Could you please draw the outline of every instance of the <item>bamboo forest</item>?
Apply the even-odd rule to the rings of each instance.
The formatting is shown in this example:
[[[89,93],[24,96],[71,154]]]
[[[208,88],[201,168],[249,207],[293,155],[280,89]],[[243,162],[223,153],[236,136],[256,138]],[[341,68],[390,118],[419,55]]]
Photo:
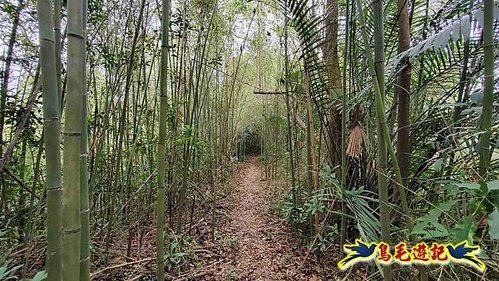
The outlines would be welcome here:
[[[132,280],[389,280],[499,280],[499,1],[491,0],[0,0],[0,280],[53,281]]]

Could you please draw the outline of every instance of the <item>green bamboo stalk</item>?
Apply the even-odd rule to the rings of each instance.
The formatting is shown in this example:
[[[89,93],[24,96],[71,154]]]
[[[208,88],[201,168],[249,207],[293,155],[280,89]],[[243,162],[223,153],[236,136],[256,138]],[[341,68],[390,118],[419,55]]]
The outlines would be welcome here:
[[[380,86],[376,77],[376,73],[374,61],[371,53],[368,48],[365,53],[369,68],[370,73],[373,79],[374,89],[375,95],[380,96],[376,100],[376,110],[378,117],[378,122],[381,126],[381,132],[383,136],[383,141],[389,144],[387,147],[388,153],[392,160],[392,164],[395,175],[396,183],[400,196],[402,212],[405,218],[408,230],[412,230],[412,220],[410,216],[410,211],[408,207],[406,194],[397,158],[392,145],[385,114],[385,105],[382,101]],[[369,46],[369,42],[364,18],[362,5],[360,0],[356,0],[357,6],[359,13],[359,21],[362,32],[362,39],[365,46]]]
[[[165,176],[166,146],[166,128],[168,101],[167,98],[167,83],[169,32],[169,26],[170,0],[162,0],[162,20],[161,53],[160,90],[159,121],[158,154],[157,172],[158,174],[157,213],[156,226],[157,224],[156,246],[157,281],[164,281],[164,234],[165,212],[165,187],[166,189]]]
[[[490,162],[490,144],[493,103],[494,81],[494,26],[494,0],[484,0],[484,18],[483,37],[484,59],[484,90],[482,106],[482,115],[479,129],[482,133],[479,140],[479,175],[485,180],[487,179]]]
[[[304,77],[306,96],[307,118],[307,137],[308,141],[307,150],[307,159],[309,164],[308,168],[309,172],[309,180],[310,190],[309,188],[310,195],[318,195],[317,192],[320,192],[319,187],[319,176],[317,156],[317,150],[315,136],[314,120],[313,115],[312,99],[310,87],[309,75],[307,71],[306,72],[307,67],[305,65],[304,69],[305,69]],[[320,213],[316,211],[314,218],[310,220],[314,226],[313,230],[315,234],[320,234],[321,229],[320,222]]]
[[[81,232],[80,205],[80,159],[81,141],[82,109],[82,96],[84,92],[85,78],[82,72],[82,65],[84,61],[84,52],[83,11],[83,0],[68,0],[68,23],[67,27],[68,33],[67,72],[67,93],[65,117],[64,138],[63,171],[63,182],[65,182],[63,212],[64,210],[63,223],[63,229],[64,233],[63,240],[63,274],[64,280],[78,280],[80,271],[80,254]]]
[[[83,90],[81,98],[82,107],[81,128],[81,146],[80,150],[81,154],[80,159],[80,208],[81,226],[80,271],[80,281],[85,281],[90,280],[90,236],[89,213],[89,193],[87,161],[88,157],[88,142],[87,119],[88,110],[87,107],[88,94],[86,84],[85,82],[82,89]],[[87,12],[88,0],[83,0],[82,22],[83,28],[83,45],[85,48],[86,42]],[[86,82],[86,55],[84,52],[81,67],[81,72],[84,80],[82,81]]]
[[[180,235],[184,224],[184,215],[186,214],[187,202],[187,182],[190,175],[190,161],[191,155],[190,142],[192,135],[191,136],[192,131],[182,145],[182,162],[183,167],[182,172],[182,177],[179,192],[176,232]],[[179,87],[180,91],[178,93],[182,100],[190,101],[190,92],[187,86],[190,81],[187,81],[188,77],[187,72],[189,68],[187,55],[188,39],[186,23],[186,3],[185,0],[182,4],[182,34],[179,39],[181,41],[180,46],[179,61],[180,59],[180,78]],[[190,102],[183,102],[184,114],[184,124],[192,128],[192,124],[190,118]]]
[[[61,0],[54,0],[54,23],[55,45],[56,72],[57,78],[58,92],[59,104],[62,105],[62,72],[61,51],[62,47],[61,32]],[[63,106],[60,106],[61,111]]]
[[[284,47],[285,53],[284,57],[285,61],[285,88],[286,98],[285,96],[286,101],[287,121],[287,129],[288,137],[287,135],[289,157],[291,173],[292,193],[293,202],[296,204],[296,189],[295,168],[294,161],[293,156],[294,158],[292,139],[292,135],[290,115],[291,107],[290,109],[289,92],[289,67],[288,44],[288,18],[287,13],[285,13],[284,39]]]
[[[54,31],[51,0],[38,0],[37,7],[39,24],[40,52],[40,61],[42,73],[43,110],[44,118],[44,138],[46,154],[46,175],[47,197],[47,253],[46,268],[48,275],[48,280],[62,280],[62,194],[61,167],[60,142],[60,126],[58,92],[54,38]]]
[[[410,233],[412,229],[412,221],[410,216],[405,189],[396,154],[393,148],[385,115],[384,92],[384,83],[383,78],[378,76],[384,76],[384,62],[381,56],[376,57],[376,66],[368,47],[369,45],[365,23],[361,1],[356,0],[359,13],[359,20],[362,30],[362,36],[366,49],[365,53],[369,68],[374,84],[376,107],[378,122],[377,126],[379,139],[378,144],[378,149],[385,149],[383,152],[384,156],[378,150],[378,162],[386,161],[386,149],[387,149],[391,159],[396,178],[396,185],[400,194],[402,212],[405,217],[408,232]],[[382,240],[389,239],[389,210],[388,206],[387,173],[386,162],[384,163],[378,163],[378,182],[379,187],[380,201],[380,212],[382,228]],[[375,47],[378,51],[383,50],[383,43],[376,39],[377,36],[383,36],[382,21],[382,4],[380,0],[379,3],[373,3],[375,10]],[[391,268],[384,266],[384,279],[392,278]],[[387,223],[388,225],[388,239],[387,236]],[[381,146],[379,143],[385,143]]]
[[[378,109],[377,113],[378,117],[377,130],[377,135],[379,139],[377,142],[377,168],[378,192],[380,208],[381,236],[383,242],[390,243],[390,209],[389,204],[387,168],[388,163],[387,158],[387,147],[389,136],[383,134],[383,130],[380,116],[385,117],[385,111]],[[374,58],[375,76],[373,77],[377,82],[378,90],[375,96],[376,105],[385,105],[385,80],[384,76],[385,72],[384,65],[385,61],[384,52],[384,46],[383,3],[381,0],[376,0],[372,2],[374,29]],[[393,279],[393,274],[391,265],[385,265],[383,268],[383,279],[389,281]],[[366,53],[370,53],[369,49],[366,44]]]

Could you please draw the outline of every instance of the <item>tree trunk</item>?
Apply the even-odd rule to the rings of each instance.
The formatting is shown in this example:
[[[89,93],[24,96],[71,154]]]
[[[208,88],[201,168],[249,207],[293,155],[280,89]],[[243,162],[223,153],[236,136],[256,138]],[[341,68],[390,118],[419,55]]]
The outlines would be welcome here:
[[[409,136],[410,132],[409,128],[410,124],[410,94],[411,72],[411,66],[408,57],[403,58],[402,70],[400,72],[396,89],[396,93],[398,101],[398,122],[397,145],[397,156],[403,181],[406,185],[410,166],[410,147]],[[407,0],[398,0],[398,13],[399,17],[398,22],[398,53],[401,53],[410,48],[410,33],[409,18]]]
[[[484,90],[482,108],[482,113],[480,125],[480,130],[482,133],[479,140],[479,173],[483,180],[486,180],[488,176],[488,171],[490,164],[490,159],[491,155],[490,150],[490,143],[491,131],[492,117],[494,85],[494,26],[494,8],[495,10],[494,0],[485,0],[484,5],[484,21],[483,36],[484,58]]]
[[[327,142],[329,163],[332,168],[340,164],[341,160],[340,152],[341,144],[341,116],[339,112],[336,100],[340,96],[342,89],[342,81],[338,58],[338,42],[337,38],[338,28],[338,4],[337,0],[327,0],[326,4],[325,33],[325,42],[323,50],[329,84],[329,88],[331,95],[330,99],[332,103],[327,112],[327,121],[328,125],[327,132]]]

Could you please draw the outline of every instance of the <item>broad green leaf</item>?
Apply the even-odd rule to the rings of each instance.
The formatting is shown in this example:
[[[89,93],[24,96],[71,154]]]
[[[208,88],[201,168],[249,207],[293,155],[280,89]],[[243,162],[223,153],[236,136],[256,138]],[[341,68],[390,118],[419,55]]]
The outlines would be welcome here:
[[[454,25],[452,28],[452,30],[451,37],[453,41],[457,41],[459,39],[461,32],[461,27],[458,25]]]
[[[489,229],[489,233],[490,239],[495,240],[499,240],[499,212],[496,208],[492,213],[490,213],[488,217]]]
[[[443,168],[444,164],[444,159],[442,158],[438,158],[440,159],[437,159],[433,165],[433,166],[436,171],[440,171]]]
[[[41,281],[46,279],[47,277],[47,272],[45,271],[39,271],[41,272],[37,272],[35,276],[30,280],[32,281]]]
[[[3,266],[1,267],[0,268],[0,280],[2,280],[6,277],[7,267]]]
[[[432,209],[424,216],[417,219],[417,222],[413,229],[412,234],[421,235],[423,239],[432,239],[437,238],[448,237],[449,233],[446,227],[439,223],[438,222],[439,218],[442,214],[447,212],[450,208],[456,204],[456,201],[447,201],[437,205]]]
[[[460,188],[453,184],[448,184],[445,186],[445,190],[448,192],[449,196],[454,196],[461,192],[460,189]]]
[[[476,19],[479,25],[482,27],[484,26],[484,16],[483,11],[479,10],[481,11],[475,11],[473,14],[473,15]]]
[[[423,240],[424,239],[431,239],[447,237],[449,236],[449,233],[445,226],[437,222],[430,222],[428,223],[419,223],[415,225],[413,229],[412,234],[421,235]]]
[[[447,212],[452,206],[456,204],[456,201],[447,201],[437,205],[437,206],[428,212],[428,214],[418,219],[418,221],[435,222],[437,222],[440,216],[443,212]]]
[[[489,192],[492,191],[499,190],[499,180],[495,180],[493,181],[487,182],[487,187]]]
[[[469,40],[470,34],[471,26],[470,22],[469,17],[468,15],[465,15],[462,20],[462,24],[461,29],[463,35],[463,39],[466,41]]]
[[[436,36],[433,44],[433,48],[435,52],[437,51],[448,44],[450,37],[452,29],[452,25],[451,27],[445,29]]]
[[[473,243],[473,235],[475,231],[476,228],[474,219],[475,218],[471,215],[461,219],[454,227],[451,231],[450,231],[453,237],[455,242],[463,241],[466,240],[470,242],[471,243]]]
[[[464,183],[455,183],[456,186],[461,188],[465,188],[471,190],[480,190],[480,184],[476,183],[466,182],[462,182]]]
[[[11,274],[15,272],[24,265],[19,265],[14,267],[10,269],[9,269],[5,266],[0,267],[0,280],[3,280],[10,276]]]
[[[483,99],[483,91],[476,91],[471,94],[470,93],[469,99],[476,104],[481,104]]]

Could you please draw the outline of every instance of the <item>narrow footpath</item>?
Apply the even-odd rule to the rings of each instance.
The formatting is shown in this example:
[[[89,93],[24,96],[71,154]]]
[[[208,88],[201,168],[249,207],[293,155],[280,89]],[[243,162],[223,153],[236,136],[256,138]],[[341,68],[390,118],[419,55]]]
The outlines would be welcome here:
[[[300,273],[299,269],[303,259],[303,253],[297,253],[297,249],[292,247],[293,241],[288,241],[292,236],[289,229],[284,225],[283,221],[269,212],[269,184],[263,178],[263,172],[257,159],[253,158],[245,162],[236,173],[236,195],[237,201],[234,208],[230,209],[229,218],[230,223],[224,228],[224,236],[228,237],[234,244],[234,255],[231,263],[222,266],[224,279],[251,280],[315,280],[313,275],[308,277]]]

